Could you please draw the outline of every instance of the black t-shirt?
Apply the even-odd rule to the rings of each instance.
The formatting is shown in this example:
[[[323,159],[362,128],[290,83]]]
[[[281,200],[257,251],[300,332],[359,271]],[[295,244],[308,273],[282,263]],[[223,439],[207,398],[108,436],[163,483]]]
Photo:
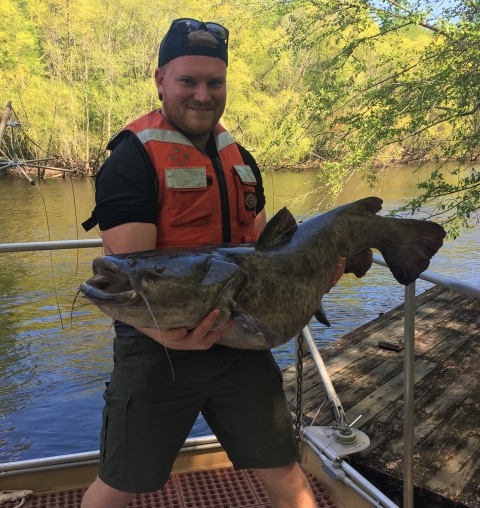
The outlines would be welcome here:
[[[123,139],[106,160],[99,171],[96,181],[96,204],[94,215],[102,231],[130,222],[157,223],[158,207],[158,181],[156,172],[150,159],[140,140],[135,135],[126,133]],[[265,207],[265,198],[261,173],[253,157],[245,148],[237,144],[245,164],[250,166],[257,180],[256,191],[257,202],[256,207],[257,214]],[[213,134],[209,142],[208,153],[210,157],[216,156],[216,149]]]

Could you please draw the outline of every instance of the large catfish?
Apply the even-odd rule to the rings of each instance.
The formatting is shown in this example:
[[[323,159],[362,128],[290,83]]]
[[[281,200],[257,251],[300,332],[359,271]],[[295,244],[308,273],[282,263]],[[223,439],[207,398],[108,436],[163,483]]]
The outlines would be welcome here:
[[[346,271],[362,277],[372,264],[372,248],[379,249],[396,280],[405,285],[412,283],[429,265],[429,261],[442,245],[446,233],[441,226],[429,221],[391,218],[375,215],[381,209],[382,199],[370,197],[340,207],[299,224],[285,207],[270,220],[254,245],[209,245],[197,248],[171,248],[96,258],[93,263],[94,277],[81,284],[81,293],[108,315],[137,327],[155,328],[196,327],[213,308],[221,311],[212,329],[216,329],[232,318],[236,323],[218,342],[235,348],[252,349],[267,349],[281,345],[297,335],[315,314],[319,320],[327,323],[320,303],[342,255],[347,257]]]

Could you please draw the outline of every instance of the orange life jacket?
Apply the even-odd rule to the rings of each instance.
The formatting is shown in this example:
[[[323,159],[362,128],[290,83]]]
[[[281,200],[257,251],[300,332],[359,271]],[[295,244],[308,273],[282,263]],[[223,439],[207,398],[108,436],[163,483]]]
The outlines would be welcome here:
[[[159,111],[155,110],[129,124],[124,130],[129,130],[136,134],[149,155],[157,174],[159,184],[158,195],[159,213],[157,223],[157,248],[168,247],[192,247],[204,244],[224,242],[243,243],[252,242],[257,238],[254,229],[256,213],[255,177],[250,167],[246,165],[232,136],[218,123],[214,130],[215,140],[220,160],[212,162],[210,158],[196,147],[163,116]],[[230,230],[230,238],[225,238],[225,224],[222,229],[222,191],[224,196],[223,211],[229,213],[229,220],[225,219],[226,225]]]

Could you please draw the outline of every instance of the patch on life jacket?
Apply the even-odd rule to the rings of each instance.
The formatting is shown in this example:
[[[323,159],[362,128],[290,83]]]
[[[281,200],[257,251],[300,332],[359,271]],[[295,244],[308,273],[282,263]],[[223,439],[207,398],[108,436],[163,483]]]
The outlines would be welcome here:
[[[206,188],[208,184],[206,173],[206,167],[185,167],[183,168],[165,168],[164,172],[165,176],[166,186],[170,189],[195,189]]]
[[[249,185],[256,185],[257,183],[256,179],[252,170],[250,166],[248,165],[233,165],[233,167],[243,183]]]
[[[255,210],[256,208],[257,201],[255,193],[251,192],[244,192],[244,197],[245,209],[248,210]]]

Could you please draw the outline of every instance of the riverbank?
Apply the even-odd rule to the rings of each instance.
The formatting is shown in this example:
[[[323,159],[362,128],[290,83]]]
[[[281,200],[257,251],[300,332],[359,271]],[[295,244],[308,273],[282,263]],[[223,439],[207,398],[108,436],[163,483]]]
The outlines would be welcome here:
[[[429,157],[428,154],[422,154],[406,153],[399,157],[376,159],[371,162],[371,166],[376,169],[381,170],[392,167],[411,166],[419,166],[427,164],[444,165],[453,165],[461,162],[459,158],[443,159]],[[322,171],[322,164],[327,163],[339,163],[339,160],[323,160],[319,163],[318,159],[313,158],[305,162],[296,162],[272,165],[268,167],[269,170],[276,171],[284,170],[287,171]],[[467,162],[467,165],[473,166],[478,162],[476,158]]]
[[[105,158],[93,160],[89,163],[82,161],[70,162],[66,165],[58,164],[58,169],[54,170],[48,169],[33,168],[26,165],[22,165],[26,173],[33,179],[65,178],[67,172],[72,178],[95,177],[99,170]],[[455,165],[460,160],[456,159],[444,160],[431,160],[424,156],[415,157],[411,156],[406,156],[399,158],[393,158],[386,160],[377,160],[372,162],[372,167],[379,171],[392,167],[415,166],[421,166],[427,164]],[[330,163],[338,161],[325,161],[320,162],[313,158],[305,162],[297,162],[278,164],[268,166],[259,164],[260,170],[264,172],[272,171],[277,172],[281,171],[298,173],[299,172],[312,172],[321,173],[323,168],[323,163]],[[13,175],[24,176],[15,168],[9,168],[3,171],[0,167],[0,176]],[[476,161],[470,161],[470,165],[474,165]],[[57,167],[56,162],[50,165]]]
[[[96,175],[90,175],[85,172],[78,170],[74,170],[67,168],[59,168],[54,170],[50,169],[45,169],[39,170],[36,168],[30,168],[27,166],[23,166],[24,170],[31,179],[36,180],[55,179],[64,178],[68,175],[72,178],[85,178],[94,176]],[[0,171],[0,177],[9,176],[25,178],[23,174],[16,168],[10,168],[6,170]]]

